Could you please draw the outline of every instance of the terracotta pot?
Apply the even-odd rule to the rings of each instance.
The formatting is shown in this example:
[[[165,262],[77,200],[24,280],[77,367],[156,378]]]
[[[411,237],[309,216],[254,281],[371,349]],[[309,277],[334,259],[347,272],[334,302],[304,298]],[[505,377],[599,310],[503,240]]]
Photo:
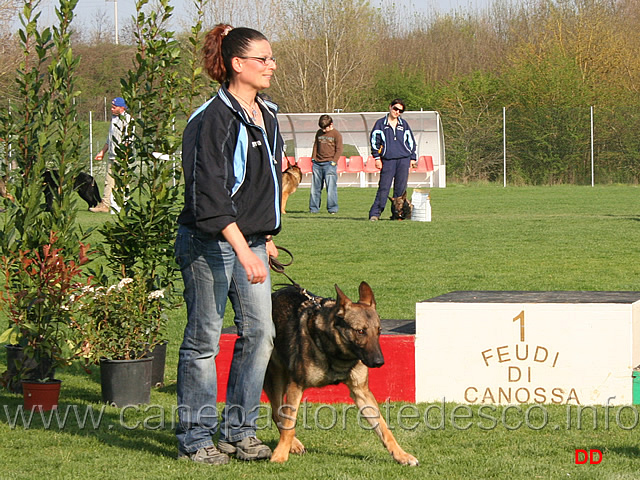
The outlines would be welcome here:
[[[41,408],[44,411],[49,411],[53,409],[57,409],[61,385],[61,380],[52,380],[45,382],[41,382],[26,380],[22,380],[23,396],[23,404],[26,410],[30,411],[35,408],[37,410]]]
[[[5,347],[7,355],[7,388],[9,392],[22,394],[22,385],[18,376],[19,364],[22,368],[23,372],[22,378],[26,380],[41,378],[47,378],[54,379],[55,369],[51,367],[51,359],[46,359],[39,363],[34,359],[25,357],[22,346],[9,344],[6,344]]]

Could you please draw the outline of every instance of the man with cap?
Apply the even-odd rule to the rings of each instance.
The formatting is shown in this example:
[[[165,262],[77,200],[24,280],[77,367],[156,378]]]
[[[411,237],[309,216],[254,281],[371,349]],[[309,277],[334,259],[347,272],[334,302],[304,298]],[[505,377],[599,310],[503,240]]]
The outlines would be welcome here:
[[[101,203],[89,210],[95,213],[109,213],[112,203],[112,192],[114,185],[114,180],[111,174],[113,164],[116,157],[116,144],[120,143],[125,133],[131,119],[130,115],[126,111],[128,107],[122,97],[116,97],[112,100],[111,107],[112,118],[110,126],[108,139],[102,149],[95,156],[95,161],[101,161],[108,151],[108,158],[106,168],[104,189]]]

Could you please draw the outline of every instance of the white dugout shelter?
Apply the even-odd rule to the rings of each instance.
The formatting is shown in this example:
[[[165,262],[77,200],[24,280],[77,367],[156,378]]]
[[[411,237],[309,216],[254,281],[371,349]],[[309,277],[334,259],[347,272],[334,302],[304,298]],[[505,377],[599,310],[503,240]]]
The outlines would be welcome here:
[[[363,113],[334,113],[330,114],[334,122],[334,126],[342,135],[346,153],[354,150],[348,146],[353,146],[361,159],[354,158],[355,153],[346,158],[338,166],[339,177],[338,186],[375,186],[378,182],[378,173],[373,170],[372,162],[367,166],[367,160],[371,157],[370,133],[376,120],[384,116],[388,112],[365,112]],[[446,182],[445,148],[440,114],[435,111],[405,111],[402,116],[409,124],[414,134],[417,145],[417,156],[420,160],[418,169],[412,169],[409,176],[409,188],[426,186],[445,188]],[[310,186],[310,173],[306,172],[306,166],[311,156],[314,139],[318,128],[318,119],[322,113],[292,114],[282,113],[278,115],[282,135],[285,141],[290,164],[294,161],[300,166],[305,174],[301,186]]]

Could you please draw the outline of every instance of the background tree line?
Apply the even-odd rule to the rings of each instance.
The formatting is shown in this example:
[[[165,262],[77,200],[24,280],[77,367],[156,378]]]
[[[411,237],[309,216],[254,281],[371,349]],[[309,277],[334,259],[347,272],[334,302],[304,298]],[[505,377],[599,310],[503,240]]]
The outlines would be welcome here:
[[[394,6],[391,1],[377,8],[363,0],[274,0],[256,3],[250,0],[211,0],[190,4],[180,19],[165,26],[174,30],[185,55],[175,68],[181,77],[201,76],[192,59],[191,28],[200,18],[205,31],[218,22],[252,26],[264,32],[271,41],[279,66],[269,94],[284,112],[385,111],[390,98],[403,97],[409,110],[440,110],[444,125],[449,179],[461,181],[494,181],[502,179],[502,109],[506,106],[508,179],[511,184],[590,183],[590,107],[594,105],[595,127],[596,182],[637,182],[640,178],[639,102],[637,93],[640,83],[640,38],[636,33],[640,18],[640,3],[632,0],[497,0],[485,11],[458,11],[445,14],[420,14]],[[73,46],[81,60],[76,70],[78,112],[102,111],[102,98],[120,94],[120,81],[133,64],[136,48],[125,39],[134,38],[135,22],[125,25],[120,45],[112,44],[103,21],[96,21],[95,29],[76,29]],[[3,52],[0,62],[0,86],[10,99],[16,87],[11,74],[15,36],[6,29],[10,15],[0,14],[0,27],[3,33]],[[208,98],[215,87],[203,76],[191,97]],[[9,12],[16,2],[0,0],[0,12]]]

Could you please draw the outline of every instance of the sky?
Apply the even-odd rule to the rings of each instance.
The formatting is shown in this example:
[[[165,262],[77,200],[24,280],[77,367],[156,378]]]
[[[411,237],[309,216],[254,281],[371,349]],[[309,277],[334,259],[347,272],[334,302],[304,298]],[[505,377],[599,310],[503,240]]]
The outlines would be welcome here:
[[[468,11],[474,11],[484,9],[490,4],[491,0],[386,0],[392,1],[399,7],[407,6],[416,12],[425,13],[433,11],[444,13],[462,9]],[[114,19],[114,8],[117,2],[101,0],[80,0],[75,10],[78,22],[90,27],[95,23],[102,14],[111,27],[115,24]],[[135,0],[117,0],[118,21],[119,29],[135,14]],[[58,2],[54,0],[42,0],[43,9],[42,18],[47,24],[55,20],[54,8]],[[180,18],[180,12],[186,10],[182,7],[190,4],[192,0],[174,0],[173,5],[175,5],[174,16]],[[383,0],[369,0],[373,6],[379,6]]]

